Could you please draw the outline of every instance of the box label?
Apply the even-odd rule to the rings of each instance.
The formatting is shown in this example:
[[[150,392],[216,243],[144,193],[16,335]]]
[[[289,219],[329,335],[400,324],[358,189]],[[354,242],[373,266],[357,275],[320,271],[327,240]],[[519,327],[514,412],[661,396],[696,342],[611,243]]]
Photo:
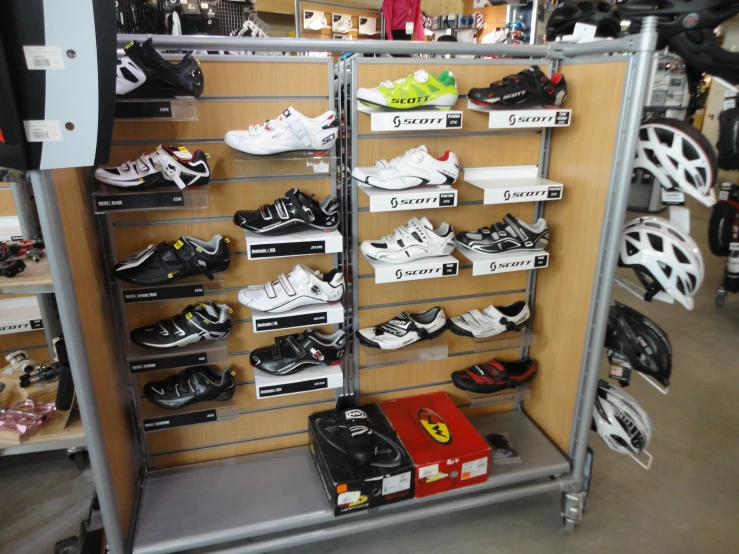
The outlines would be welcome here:
[[[360,491],[350,491],[339,494],[337,502],[340,505],[347,505],[352,504],[359,501],[361,495]]]
[[[304,241],[306,242],[288,243],[265,243],[249,245],[249,253],[251,259],[316,254],[320,254],[326,252],[326,245],[325,241]]]
[[[134,102],[124,102],[116,102],[115,107],[115,119],[169,119],[173,117],[172,105],[171,101],[156,101]]]
[[[204,288],[202,284],[189,284],[187,285],[165,286],[161,287],[144,289],[128,290],[123,290],[124,303],[131,303],[151,301],[164,300],[204,296]]]
[[[26,120],[23,122],[28,143],[29,142],[54,142],[63,141],[63,138],[60,124],[58,120]]]
[[[138,360],[129,362],[131,371],[135,373],[138,372],[177,368],[178,367],[192,366],[207,363],[207,353],[203,352],[199,353],[190,354],[145,360]]]
[[[409,489],[411,484],[411,472],[405,472],[395,476],[384,478],[382,484],[382,495],[385,496]]]
[[[65,69],[62,52],[60,46],[24,46],[23,49],[28,70],[61,70]]]
[[[144,419],[143,423],[145,431],[151,431],[191,425],[213,421],[217,421],[217,416],[216,409],[210,409],[196,412]]]
[[[371,113],[371,131],[407,131],[430,130],[453,129],[461,129],[463,122],[463,112],[459,111],[420,111],[416,112],[405,112],[401,114],[386,113]],[[408,105],[409,108],[414,106]]]
[[[264,398],[290,394],[314,390],[324,389],[328,388],[328,382],[327,378],[319,378],[317,379],[312,379],[279,385],[273,385],[260,387],[258,391],[259,395],[259,398]]]
[[[283,317],[274,317],[259,319],[255,319],[256,331],[265,331],[289,328],[315,325],[327,323],[329,315],[325,312],[318,312],[311,314],[305,314]]]
[[[184,205],[184,196],[182,190],[176,189],[171,191],[165,191],[149,192],[141,194],[121,195],[122,194],[99,195],[95,195],[95,205],[97,210],[105,212],[123,210],[131,210],[153,208],[159,208],[178,207]]]
[[[424,479],[433,476],[439,473],[438,464],[434,464],[427,466],[423,467],[419,467],[418,472],[418,479]]]
[[[484,457],[479,459],[464,463],[461,469],[461,480],[469,479],[487,474],[488,470],[488,458]]]

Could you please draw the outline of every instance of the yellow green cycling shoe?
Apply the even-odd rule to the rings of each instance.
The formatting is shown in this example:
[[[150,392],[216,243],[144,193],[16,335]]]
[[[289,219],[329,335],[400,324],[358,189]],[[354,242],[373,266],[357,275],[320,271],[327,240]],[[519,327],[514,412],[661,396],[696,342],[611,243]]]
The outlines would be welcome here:
[[[445,70],[437,77],[421,69],[405,78],[394,81],[384,81],[376,88],[358,88],[357,97],[364,105],[402,110],[412,108],[429,107],[452,108],[458,99],[458,91],[454,74],[450,71]]]

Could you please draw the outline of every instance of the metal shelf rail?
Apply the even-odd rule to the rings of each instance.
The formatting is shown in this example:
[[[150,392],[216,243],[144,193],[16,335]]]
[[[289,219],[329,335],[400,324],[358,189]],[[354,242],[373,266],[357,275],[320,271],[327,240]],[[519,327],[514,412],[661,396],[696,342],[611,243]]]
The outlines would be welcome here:
[[[520,447],[528,461],[519,467],[496,471],[486,484],[424,499],[417,499],[360,515],[337,518],[327,516],[327,502],[305,447],[150,472],[141,481],[133,514],[120,513],[111,469],[117,461],[106,457],[103,424],[99,417],[84,338],[73,333],[66,335],[100,503],[112,554],[182,552],[197,548],[229,554],[270,551],[405,522],[550,491],[582,493],[586,460],[586,445],[615,270],[617,246],[624,217],[631,174],[632,158],[642,111],[651,55],[656,45],[655,20],[648,17],[640,34],[617,40],[577,45],[482,45],[439,43],[424,44],[383,41],[352,41],[351,46],[342,42],[295,39],[260,39],[157,36],[157,47],[184,50],[224,50],[344,53],[348,45],[354,53],[453,55],[462,54],[507,56],[522,59],[564,60],[577,56],[620,53],[629,54],[627,76],[601,234],[595,282],[591,293],[587,338],[584,348],[568,457],[562,456],[521,410],[477,418],[472,423],[487,433],[503,424],[520,431]],[[31,177],[49,252],[49,258],[65,329],[80,326],[80,314],[75,301],[71,267],[66,258],[52,173],[34,170]],[[567,506],[570,528],[577,520],[578,506]],[[118,45],[147,36],[118,36]],[[349,195],[346,174],[341,184],[343,196]],[[134,523],[126,531],[129,516]]]

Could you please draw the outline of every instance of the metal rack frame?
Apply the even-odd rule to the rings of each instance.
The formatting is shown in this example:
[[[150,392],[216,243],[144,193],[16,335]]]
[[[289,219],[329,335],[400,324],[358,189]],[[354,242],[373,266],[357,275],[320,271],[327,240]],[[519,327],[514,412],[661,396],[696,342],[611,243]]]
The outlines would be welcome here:
[[[595,54],[630,53],[626,92],[620,115],[616,150],[610,179],[606,209],[601,231],[596,277],[591,294],[587,336],[582,363],[570,445],[570,471],[555,479],[527,474],[526,481],[509,482],[502,473],[487,488],[411,501],[403,509],[383,510],[365,517],[328,518],[315,513],[297,513],[291,521],[272,520],[230,531],[198,535],[197,540],[178,545],[179,549],[212,546],[208,551],[229,553],[264,552],[419,519],[550,491],[579,492],[583,489],[586,460],[586,445],[616,264],[616,255],[630,182],[632,161],[642,110],[651,57],[656,43],[655,19],[646,18],[641,34],[617,40],[575,45],[482,45],[439,43],[426,44],[385,41],[352,41],[351,50],[356,53],[417,54],[442,55],[479,54],[558,60]],[[114,497],[109,462],[102,447],[104,430],[97,418],[94,392],[90,378],[90,366],[83,338],[70,333],[67,343],[89,445],[95,480],[111,551],[116,554],[128,551]],[[64,328],[73,328],[81,322],[71,283],[72,269],[66,261],[66,247],[58,221],[59,210],[49,171],[33,171],[31,176],[47,243]],[[310,52],[315,51],[344,52],[348,45],[340,42],[298,39],[258,39],[168,36],[157,38],[157,47],[176,49]],[[272,463],[277,460],[308,455],[307,450],[292,449],[245,457],[248,463]],[[574,507],[567,504],[568,522],[577,522],[577,503],[585,500],[581,494]],[[139,493],[139,503],[148,490],[156,495],[157,479],[152,479]],[[340,186],[343,199],[351,195],[348,177],[345,173]],[[355,154],[347,134],[344,139],[348,160]],[[300,498],[283,498],[282,502],[294,503],[293,510],[301,510]],[[119,36],[119,45],[134,39],[145,40],[145,36]],[[542,160],[546,159],[547,148],[543,139]],[[174,470],[166,474],[175,478],[182,471]],[[174,551],[153,548],[146,552],[167,552]],[[339,81],[345,83],[345,71]],[[345,96],[343,108],[349,107]],[[340,70],[347,65],[339,62]],[[522,412],[512,412],[511,418]]]

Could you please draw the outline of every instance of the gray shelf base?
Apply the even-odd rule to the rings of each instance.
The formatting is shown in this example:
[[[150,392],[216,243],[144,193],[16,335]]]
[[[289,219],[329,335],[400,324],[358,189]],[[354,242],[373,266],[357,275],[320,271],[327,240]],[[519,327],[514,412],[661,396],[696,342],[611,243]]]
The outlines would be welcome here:
[[[160,554],[186,551],[204,547],[215,547],[213,552],[265,552],[439,514],[450,508],[463,509],[559,489],[559,482],[548,477],[562,475],[570,471],[569,462],[521,411],[476,417],[471,420],[481,434],[508,432],[522,459],[521,464],[492,467],[490,477],[486,483],[337,518],[332,512],[307,446],[151,472],[147,475],[142,495],[133,552],[137,554]],[[248,543],[236,546],[233,542],[251,539]]]

